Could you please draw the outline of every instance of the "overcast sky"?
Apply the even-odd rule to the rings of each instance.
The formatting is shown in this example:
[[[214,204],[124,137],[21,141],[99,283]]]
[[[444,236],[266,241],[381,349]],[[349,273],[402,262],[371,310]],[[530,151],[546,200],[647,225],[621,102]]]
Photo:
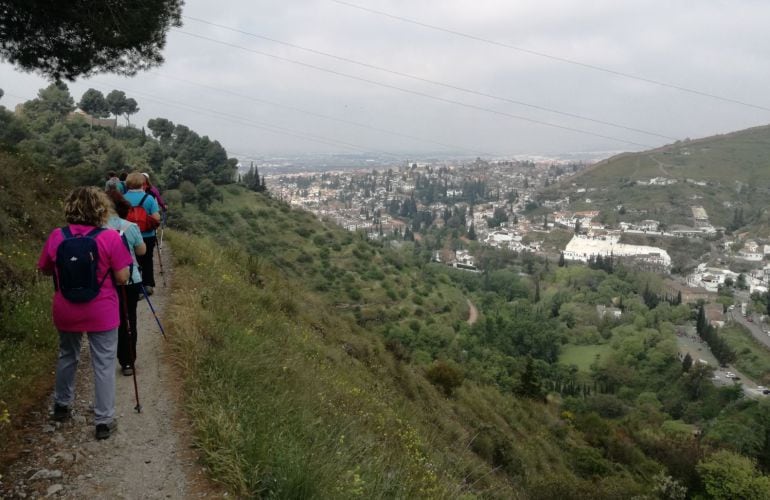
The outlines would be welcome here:
[[[638,150],[669,143],[671,139],[548,112],[406,78],[194,21],[191,17],[457,87],[673,138],[699,137],[770,123],[770,112],[623,77],[431,29],[326,0],[186,0],[184,26],[169,33],[164,66],[129,79],[106,74],[69,84],[76,102],[89,86],[106,92],[117,87],[138,101],[141,111],[131,121],[141,125],[160,115],[220,141],[233,154],[263,155],[368,151],[396,153],[442,152],[486,155],[557,154],[580,151]],[[345,0],[391,14],[529,50],[770,108],[770,2],[759,0],[733,1],[501,0]],[[7,93],[0,103],[10,108],[31,97],[48,82],[38,76],[22,73],[0,62],[0,87]],[[322,71],[253,52],[264,52],[335,72]],[[521,120],[507,114],[588,132],[584,133]],[[370,129],[321,117],[317,114],[358,123]],[[229,44],[196,38],[191,33]],[[310,136],[330,142],[310,141]]]

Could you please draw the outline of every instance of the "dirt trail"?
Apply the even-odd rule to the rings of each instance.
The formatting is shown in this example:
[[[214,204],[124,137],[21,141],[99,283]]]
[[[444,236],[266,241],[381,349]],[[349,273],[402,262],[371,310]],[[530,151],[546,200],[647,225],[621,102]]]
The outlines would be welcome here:
[[[477,322],[478,318],[478,311],[474,304],[468,299],[466,299],[469,307],[469,317],[467,321],[467,324],[472,325]]]
[[[13,463],[0,484],[0,498],[40,498],[45,496],[64,498],[125,498],[138,499],[203,497],[215,495],[205,482],[202,468],[196,464],[196,456],[179,430],[189,428],[177,407],[176,384],[171,366],[164,355],[163,337],[146,301],[141,299],[138,306],[139,328],[136,367],[142,413],[134,412],[135,400],[132,378],[116,374],[116,415],[119,428],[108,440],[95,441],[90,405],[93,398],[93,384],[87,342],[84,342],[79,366],[73,419],[62,424],[49,422],[50,397],[42,402],[30,418],[20,458]],[[156,289],[150,300],[162,322],[170,288],[162,284],[156,255]],[[170,286],[171,259],[165,246],[163,260],[166,278]]]

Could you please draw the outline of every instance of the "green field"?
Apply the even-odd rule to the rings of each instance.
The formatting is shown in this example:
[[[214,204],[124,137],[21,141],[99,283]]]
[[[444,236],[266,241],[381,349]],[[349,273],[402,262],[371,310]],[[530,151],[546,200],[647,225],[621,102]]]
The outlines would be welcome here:
[[[560,363],[566,365],[576,365],[580,371],[589,372],[591,364],[595,361],[597,356],[604,357],[612,350],[609,344],[591,345],[567,345],[563,347],[559,360]]]

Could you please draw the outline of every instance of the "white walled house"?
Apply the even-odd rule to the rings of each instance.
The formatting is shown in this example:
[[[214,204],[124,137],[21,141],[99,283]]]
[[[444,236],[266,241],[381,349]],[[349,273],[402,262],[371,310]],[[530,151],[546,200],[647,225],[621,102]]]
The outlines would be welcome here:
[[[671,258],[665,250],[657,247],[619,243],[619,237],[615,235],[608,235],[600,237],[590,237],[575,235],[567,245],[564,251],[565,259],[587,262],[593,257],[601,256],[605,258],[610,257],[632,258],[669,269],[671,265]]]

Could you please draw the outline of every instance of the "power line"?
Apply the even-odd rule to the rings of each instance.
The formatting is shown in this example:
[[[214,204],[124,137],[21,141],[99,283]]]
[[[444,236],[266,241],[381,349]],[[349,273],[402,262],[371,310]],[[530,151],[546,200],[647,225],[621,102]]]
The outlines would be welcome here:
[[[15,94],[7,92],[6,93],[5,91],[4,96],[8,96],[23,100],[26,99],[25,97]]]
[[[244,125],[282,135],[286,135],[323,144],[330,146],[341,147],[355,151],[375,153],[395,157],[400,159],[403,155],[396,154],[388,152],[365,147],[342,141],[304,132],[299,132],[289,128],[268,124],[239,116],[181,102],[164,99],[143,92],[122,87],[120,90],[134,94],[166,106],[170,106],[209,114],[217,118],[234,123],[231,121],[236,119],[239,125]],[[95,81],[91,81],[95,85],[105,89],[110,88],[115,88],[115,86]]]
[[[328,0],[337,4],[357,9],[407,23],[469,39],[547,59],[569,64],[625,78],[647,83],[725,102],[765,111],[770,111],[768,107],[683,86],[649,78],[567,58],[533,50],[493,40],[408,18],[341,0]]]
[[[354,64],[379,71],[470,94],[530,108],[548,112],[568,117],[586,121],[669,140],[675,141],[677,138],[613,122],[590,117],[513,99],[471,89],[448,83],[430,79],[407,73],[375,65],[361,61],[302,46],[288,42],[208,21],[190,16],[183,16],[184,18],[237,33],[268,41],[300,50]]]
[[[157,76],[216,91],[255,102],[269,105],[321,118],[375,131],[413,140],[422,143],[430,143],[438,145],[451,151],[462,151],[489,157],[503,156],[499,154],[464,148],[456,145],[452,145],[430,139],[423,138],[404,133],[380,128],[354,121],[328,115],[264,99],[197,82],[156,72],[152,72]]]
[[[176,32],[192,37],[257,54],[342,77],[359,81],[442,102],[456,105],[518,120],[559,129],[632,145],[647,149],[653,148],[654,146],[612,136],[602,134],[574,127],[566,126],[522,116],[434,95],[389,84],[322,67],[239,45],[181,30],[175,28]]]

